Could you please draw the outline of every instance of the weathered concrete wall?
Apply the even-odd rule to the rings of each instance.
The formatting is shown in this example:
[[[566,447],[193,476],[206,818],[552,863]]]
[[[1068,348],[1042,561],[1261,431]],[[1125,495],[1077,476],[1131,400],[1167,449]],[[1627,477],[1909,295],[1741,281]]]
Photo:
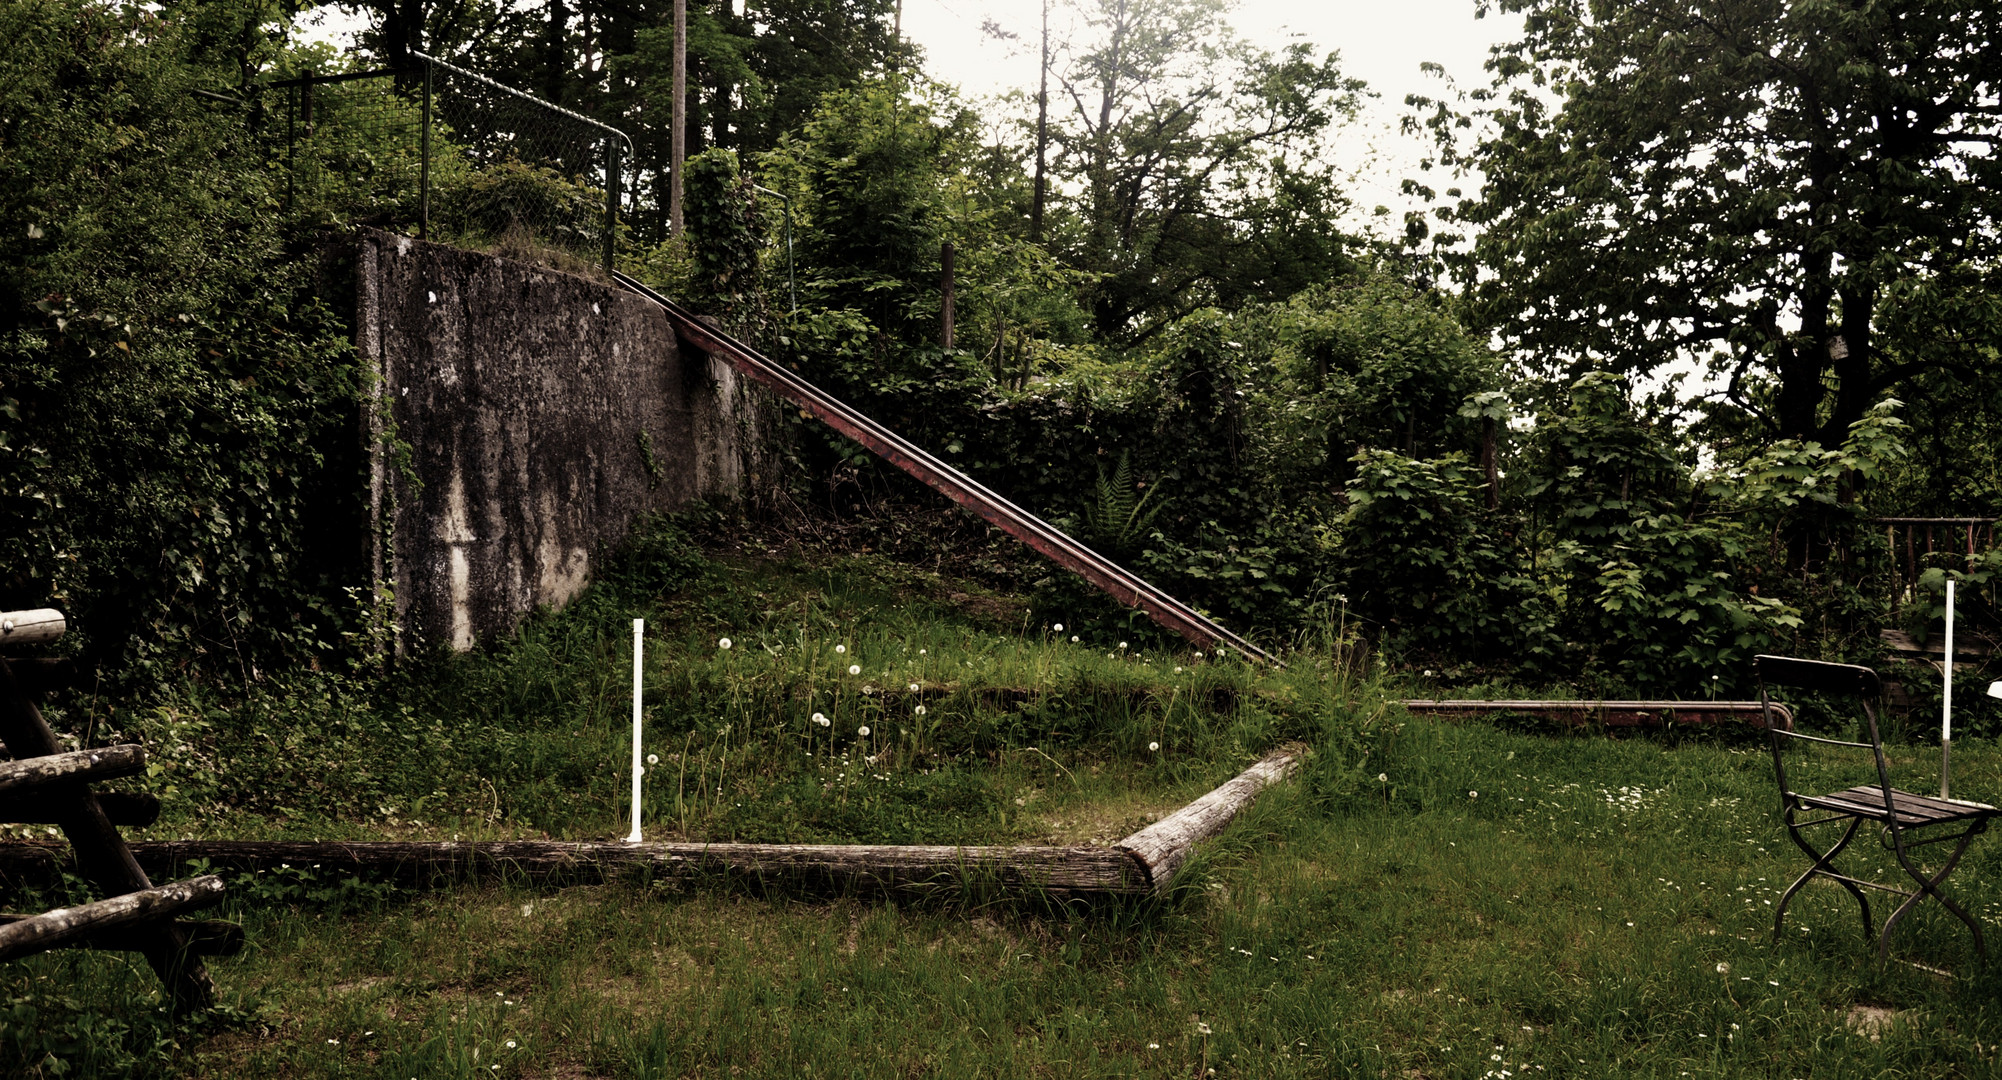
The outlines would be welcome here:
[[[357,352],[379,379],[373,399],[371,500],[377,581],[393,585],[399,654],[441,643],[465,650],[487,635],[511,630],[521,615],[541,605],[562,606],[586,586],[595,558],[625,536],[636,516],[711,496],[741,496],[747,473],[749,392],[706,356],[684,354],[664,316],[637,296],[600,283],[541,267],[381,233],[365,233],[356,266]]]

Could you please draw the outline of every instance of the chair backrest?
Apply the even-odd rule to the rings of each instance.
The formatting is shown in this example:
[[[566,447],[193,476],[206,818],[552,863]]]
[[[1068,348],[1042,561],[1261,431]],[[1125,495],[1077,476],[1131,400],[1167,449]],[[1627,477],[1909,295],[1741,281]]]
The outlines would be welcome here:
[[[1890,804],[1888,767],[1874,704],[1883,694],[1882,682],[1876,672],[1869,667],[1763,654],[1755,657],[1755,667],[1760,686],[1760,696],[1768,711],[1767,726],[1776,776],[1785,803],[1795,794],[1788,784],[1783,753],[1783,739],[1871,751],[1880,785],[1884,790],[1887,809]],[[1771,722],[1770,688],[1784,686],[1839,698],[1854,699],[1861,707],[1867,724],[1868,742],[1826,738],[1783,729]]]
[[[1758,679],[1765,686],[1790,686],[1819,693],[1875,699],[1882,696],[1882,684],[1876,672],[1868,667],[1762,654],[1755,657]]]

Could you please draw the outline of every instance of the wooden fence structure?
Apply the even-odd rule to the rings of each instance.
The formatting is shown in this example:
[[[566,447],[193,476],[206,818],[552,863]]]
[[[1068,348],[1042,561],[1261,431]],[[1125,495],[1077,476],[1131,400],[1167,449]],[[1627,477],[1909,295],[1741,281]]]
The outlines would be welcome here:
[[[177,1014],[212,1007],[215,988],[201,957],[235,952],[242,945],[242,930],[232,924],[182,921],[175,916],[219,902],[224,890],[221,878],[211,875],[154,887],[119,831],[119,825],[149,825],[159,811],[157,798],[96,793],[92,783],[143,772],[147,760],[143,747],[132,744],[64,752],[39,710],[43,695],[72,681],[72,667],[60,660],[11,658],[0,652],[0,736],[10,760],[0,761],[0,821],[57,825],[68,840],[81,874],[108,899],[33,915],[0,915],[0,960],[10,960],[64,946],[141,952],[165,985]],[[66,631],[66,621],[58,610],[0,612],[0,650],[55,641]]]

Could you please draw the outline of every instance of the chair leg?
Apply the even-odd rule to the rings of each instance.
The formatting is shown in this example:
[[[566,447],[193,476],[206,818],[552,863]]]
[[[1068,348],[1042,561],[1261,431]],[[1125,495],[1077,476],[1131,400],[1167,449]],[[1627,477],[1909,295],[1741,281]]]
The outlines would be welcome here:
[[[1789,817],[1787,824],[1790,838],[1814,861],[1813,865],[1790,885],[1776,906],[1774,925],[1774,941],[1779,940],[1786,911],[1791,900],[1806,883],[1818,874],[1829,876],[1853,896],[1859,904],[1866,943],[1878,940],[1868,898],[1859,887],[1848,881],[1834,875],[1833,859],[1845,849],[1856,835],[1862,819],[1851,817],[1848,821],[1843,835],[1825,854],[1817,851],[1802,835]]]
[[[1955,867],[1975,837],[1986,829],[1984,821],[1962,833],[1956,847],[1937,872],[1929,875],[1912,865],[1901,844],[1894,850],[1899,862],[1919,885],[1919,890],[1898,907],[1886,921],[1878,945],[1880,959],[1888,959],[1889,940],[1894,925],[1909,911],[1929,895],[1937,900],[1964,923],[1973,935],[1979,957],[1986,958],[1985,937],[1978,923],[1962,908],[1940,890],[1939,886]]]

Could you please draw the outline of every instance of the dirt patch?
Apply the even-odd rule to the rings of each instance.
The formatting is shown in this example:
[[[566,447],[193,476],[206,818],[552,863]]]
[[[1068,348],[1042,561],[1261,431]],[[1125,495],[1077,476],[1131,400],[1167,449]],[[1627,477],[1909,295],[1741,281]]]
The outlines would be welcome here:
[[[1869,1038],[1872,1042],[1880,1041],[1884,1032],[1889,1029],[1901,1014],[1899,1010],[1890,1007],[1865,1004],[1855,1004],[1848,1009],[1844,1019],[1845,1026],[1854,1033]]]

